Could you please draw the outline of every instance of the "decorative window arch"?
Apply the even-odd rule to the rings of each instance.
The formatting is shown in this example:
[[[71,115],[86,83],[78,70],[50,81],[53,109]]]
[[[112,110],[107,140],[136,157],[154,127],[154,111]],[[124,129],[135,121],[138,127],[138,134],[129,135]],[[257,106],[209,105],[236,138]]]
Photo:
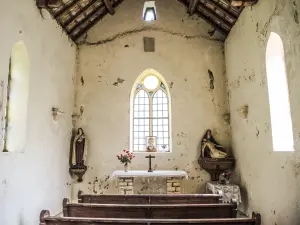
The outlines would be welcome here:
[[[133,152],[146,152],[150,151],[157,152],[170,152],[172,148],[171,139],[171,98],[169,89],[165,80],[158,72],[152,69],[147,69],[139,76],[134,84],[131,92],[130,109],[130,150]],[[149,143],[154,141],[155,148],[147,148],[147,143]]]
[[[283,43],[280,37],[277,33],[271,32],[268,42],[267,46],[266,55],[267,79],[269,99],[272,132],[273,148],[274,151],[294,151],[294,146],[293,131],[291,115],[290,107],[289,94],[285,62],[284,47]]]
[[[18,41],[12,48],[9,66],[9,71],[7,84],[6,101],[5,120],[5,124],[3,146],[3,152],[24,152],[26,143],[27,119],[27,111],[29,88],[30,65],[28,53],[25,45],[23,41]]]

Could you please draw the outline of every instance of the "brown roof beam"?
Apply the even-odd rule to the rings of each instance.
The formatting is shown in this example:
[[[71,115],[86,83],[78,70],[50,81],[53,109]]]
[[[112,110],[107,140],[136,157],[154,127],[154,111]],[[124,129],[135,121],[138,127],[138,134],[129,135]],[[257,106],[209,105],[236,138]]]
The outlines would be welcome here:
[[[225,36],[227,36],[229,33],[230,32],[226,30],[214,22],[206,15],[199,11],[196,11],[196,14],[200,17],[215,29]]]
[[[94,4],[99,0],[93,0],[84,7],[67,20],[63,23],[63,26],[67,27],[69,24],[75,20],[83,13]],[[102,2],[101,5],[102,7]]]
[[[201,3],[197,6],[198,11],[199,11],[206,15],[212,20],[214,20],[220,23],[222,27],[226,29],[228,31],[230,31],[232,27],[232,25],[230,24],[211,10],[207,8]]]
[[[236,7],[247,6],[251,6],[257,3],[259,1],[257,0],[231,0],[230,2],[232,6]]]
[[[234,14],[227,10],[223,9],[220,5],[216,3],[212,0],[200,0],[202,3],[210,5],[214,8],[214,11],[218,10],[220,12],[231,20],[232,20],[236,21],[238,17],[238,16]]]
[[[104,3],[108,11],[111,15],[114,15],[115,13],[115,11],[112,5],[112,4],[111,0],[103,0]]]
[[[70,35],[78,28],[83,24],[88,21],[93,17],[99,13],[100,13],[101,15],[102,11],[106,11],[106,7],[104,5],[100,5],[96,8],[83,19],[77,24],[68,32]]]
[[[229,0],[214,0],[214,2],[215,2],[221,7],[227,11],[231,12],[233,14],[238,17],[239,15],[239,11],[237,7],[230,6],[232,5],[230,4]]]
[[[195,13],[201,18],[215,29],[225,36],[227,36],[229,32],[229,31],[226,30],[219,25],[212,21],[208,16],[201,12],[197,10],[196,11]],[[177,0],[181,3],[188,8],[189,2],[188,0]]]
[[[191,0],[189,4],[188,11],[189,15],[193,15],[195,13],[197,6],[199,2],[199,0]]]
[[[39,8],[48,8],[46,7],[53,8],[58,8],[62,6],[63,4],[64,3],[60,0],[36,0],[36,3]]]
[[[96,18],[88,25],[80,31],[74,36],[72,36],[72,39],[76,41],[79,38],[90,29],[102,19],[107,13],[107,11],[106,11],[102,13]],[[123,0],[119,0],[119,1],[113,3],[113,7],[115,8],[123,2]]]
[[[102,11],[104,12],[100,13],[98,17],[93,20],[93,21],[81,30],[74,36],[72,37],[73,41],[74,39],[75,41],[85,33],[96,24],[109,12],[107,11]]]
[[[64,6],[61,10],[54,14],[54,18],[56,19],[60,16],[67,11],[69,11],[74,5],[80,1],[81,0],[74,0],[69,4]]]

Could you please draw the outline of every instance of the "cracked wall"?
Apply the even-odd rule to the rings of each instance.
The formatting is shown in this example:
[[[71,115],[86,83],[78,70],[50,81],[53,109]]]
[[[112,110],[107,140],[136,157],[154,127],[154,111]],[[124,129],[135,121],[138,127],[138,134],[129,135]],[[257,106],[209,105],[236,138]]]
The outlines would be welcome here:
[[[28,225],[39,224],[39,214],[42,209],[49,209],[52,216],[62,211],[61,203],[63,198],[70,196],[70,178],[68,172],[68,165],[70,133],[72,128],[71,117],[73,109],[74,95],[75,49],[52,18],[45,13],[46,18],[42,20],[34,1],[26,0],[19,1],[15,0],[1,1],[0,14],[0,27],[1,31],[0,54],[1,106],[0,115],[2,119],[4,115],[5,101],[2,106],[2,100],[6,98],[6,91],[10,56],[13,45],[22,40],[26,46],[30,63],[29,95],[28,100],[26,143],[24,153],[11,152],[3,153],[0,146],[0,225]],[[58,121],[54,121],[51,112],[54,105],[65,112]]]
[[[261,1],[256,5],[245,9],[230,34],[225,45],[226,72],[227,70],[232,133],[232,145],[237,161],[235,181],[241,185],[243,198],[242,210],[249,214],[254,210],[262,214],[263,225],[276,224],[292,225],[299,224],[300,218],[300,196],[299,192],[300,180],[299,174],[300,150],[300,122],[298,114],[299,109],[300,79],[298,72],[300,69],[299,60],[300,46],[298,13],[300,9],[300,1],[270,0]],[[286,65],[290,96],[295,146],[295,152],[273,152],[267,84],[265,59],[267,42],[271,31],[279,34],[283,41],[285,49]],[[249,108],[248,116],[244,117],[241,113],[241,108],[247,104]]]
[[[158,170],[171,170],[182,169],[188,172],[190,179],[183,184],[185,193],[197,193],[204,192],[205,182],[209,180],[209,175],[200,169],[197,160],[200,154],[200,141],[206,129],[211,128],[216,139],[226,147],[230,146],[230,134],[228,125],[223,121],[223,114],[228,113],[223,45],[217,33],[211,37],[208,33],[213,29],[198,17],[189,17],[181,4],[175,1],[156,0],[158,11],[158,20],[149,24],[141,21],[141,14],[144,1],[129,0],[119,6],[114,17],[107,16],[89,32],[86,38],[80,43],[79,60],[75,113],[79,114],[80,106],[85,110],[77,122],[77,127],[82,127],[89,138],[89,153],[87,161],[88,170],[84,178],[84,182],[79,184],[74,180],[73,187],[73,198],[76,199],[78,189],[82,189],[86,193],[117,193],[115,180],[110,177],[114,170],[123,170],[122,165],[116,160],[116,154],[129,147],[130,117],[129,119],[130,96],[131,88],[138,77],[146,68],[153,68],[163,75],[169,85],[172,99],[172,141],[173,148],[171,153],[157,154],[153,162],[154,168]],[[150,181],[141,179],[136,181],[134,187],[137,193],[162,193],[167,189],[161,185],[167,183],[160,179]],[[148,161],[143,154],[138,154],[129,169],[138,170],[148,170]],[[143,36],[155,38],[155,52],[144,52],[143,41]],[[207,75],[210,70],[213,76]],[[212,78],[214,88],[212,89]]]

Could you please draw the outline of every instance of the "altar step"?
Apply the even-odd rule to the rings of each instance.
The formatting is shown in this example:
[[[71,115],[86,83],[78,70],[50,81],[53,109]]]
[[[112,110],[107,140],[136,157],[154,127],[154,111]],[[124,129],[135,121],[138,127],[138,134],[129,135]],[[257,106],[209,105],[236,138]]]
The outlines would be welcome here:
[[[260,214],[254,212],[252,218],[236,218],[237,208],[237,204],[227,204],[219,203],[220,199],[218,195],[137,195],[86,195],[79,193],[79,203],[69,203],[69,199],[64,199],[63,204],[63,217],[51,217],[49,211],[43,210],[40,216],[40,225],[130,225],[173,225],[177,224],[184,225],[192,224],[197,225],[261,225]],[[208,203],[208,201],[213,201]]]

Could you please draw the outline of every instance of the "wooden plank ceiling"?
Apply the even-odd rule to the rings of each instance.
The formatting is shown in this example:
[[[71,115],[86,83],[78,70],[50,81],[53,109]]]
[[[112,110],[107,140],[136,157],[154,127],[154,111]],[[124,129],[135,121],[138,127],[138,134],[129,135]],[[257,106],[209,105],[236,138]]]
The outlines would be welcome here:
[[[108,14],[115,14],[115,8],[124,0],[61,0],[59,7],[45,7],[62,28],[69,37],[75,42],[104,17]],[[242,6],[232,6],[229,0],[176,0],[183,4],[187,8],[187,12],[191,15],[196,14],[203,19],[218,31],[227,36],[238,18],[244,7]]]

